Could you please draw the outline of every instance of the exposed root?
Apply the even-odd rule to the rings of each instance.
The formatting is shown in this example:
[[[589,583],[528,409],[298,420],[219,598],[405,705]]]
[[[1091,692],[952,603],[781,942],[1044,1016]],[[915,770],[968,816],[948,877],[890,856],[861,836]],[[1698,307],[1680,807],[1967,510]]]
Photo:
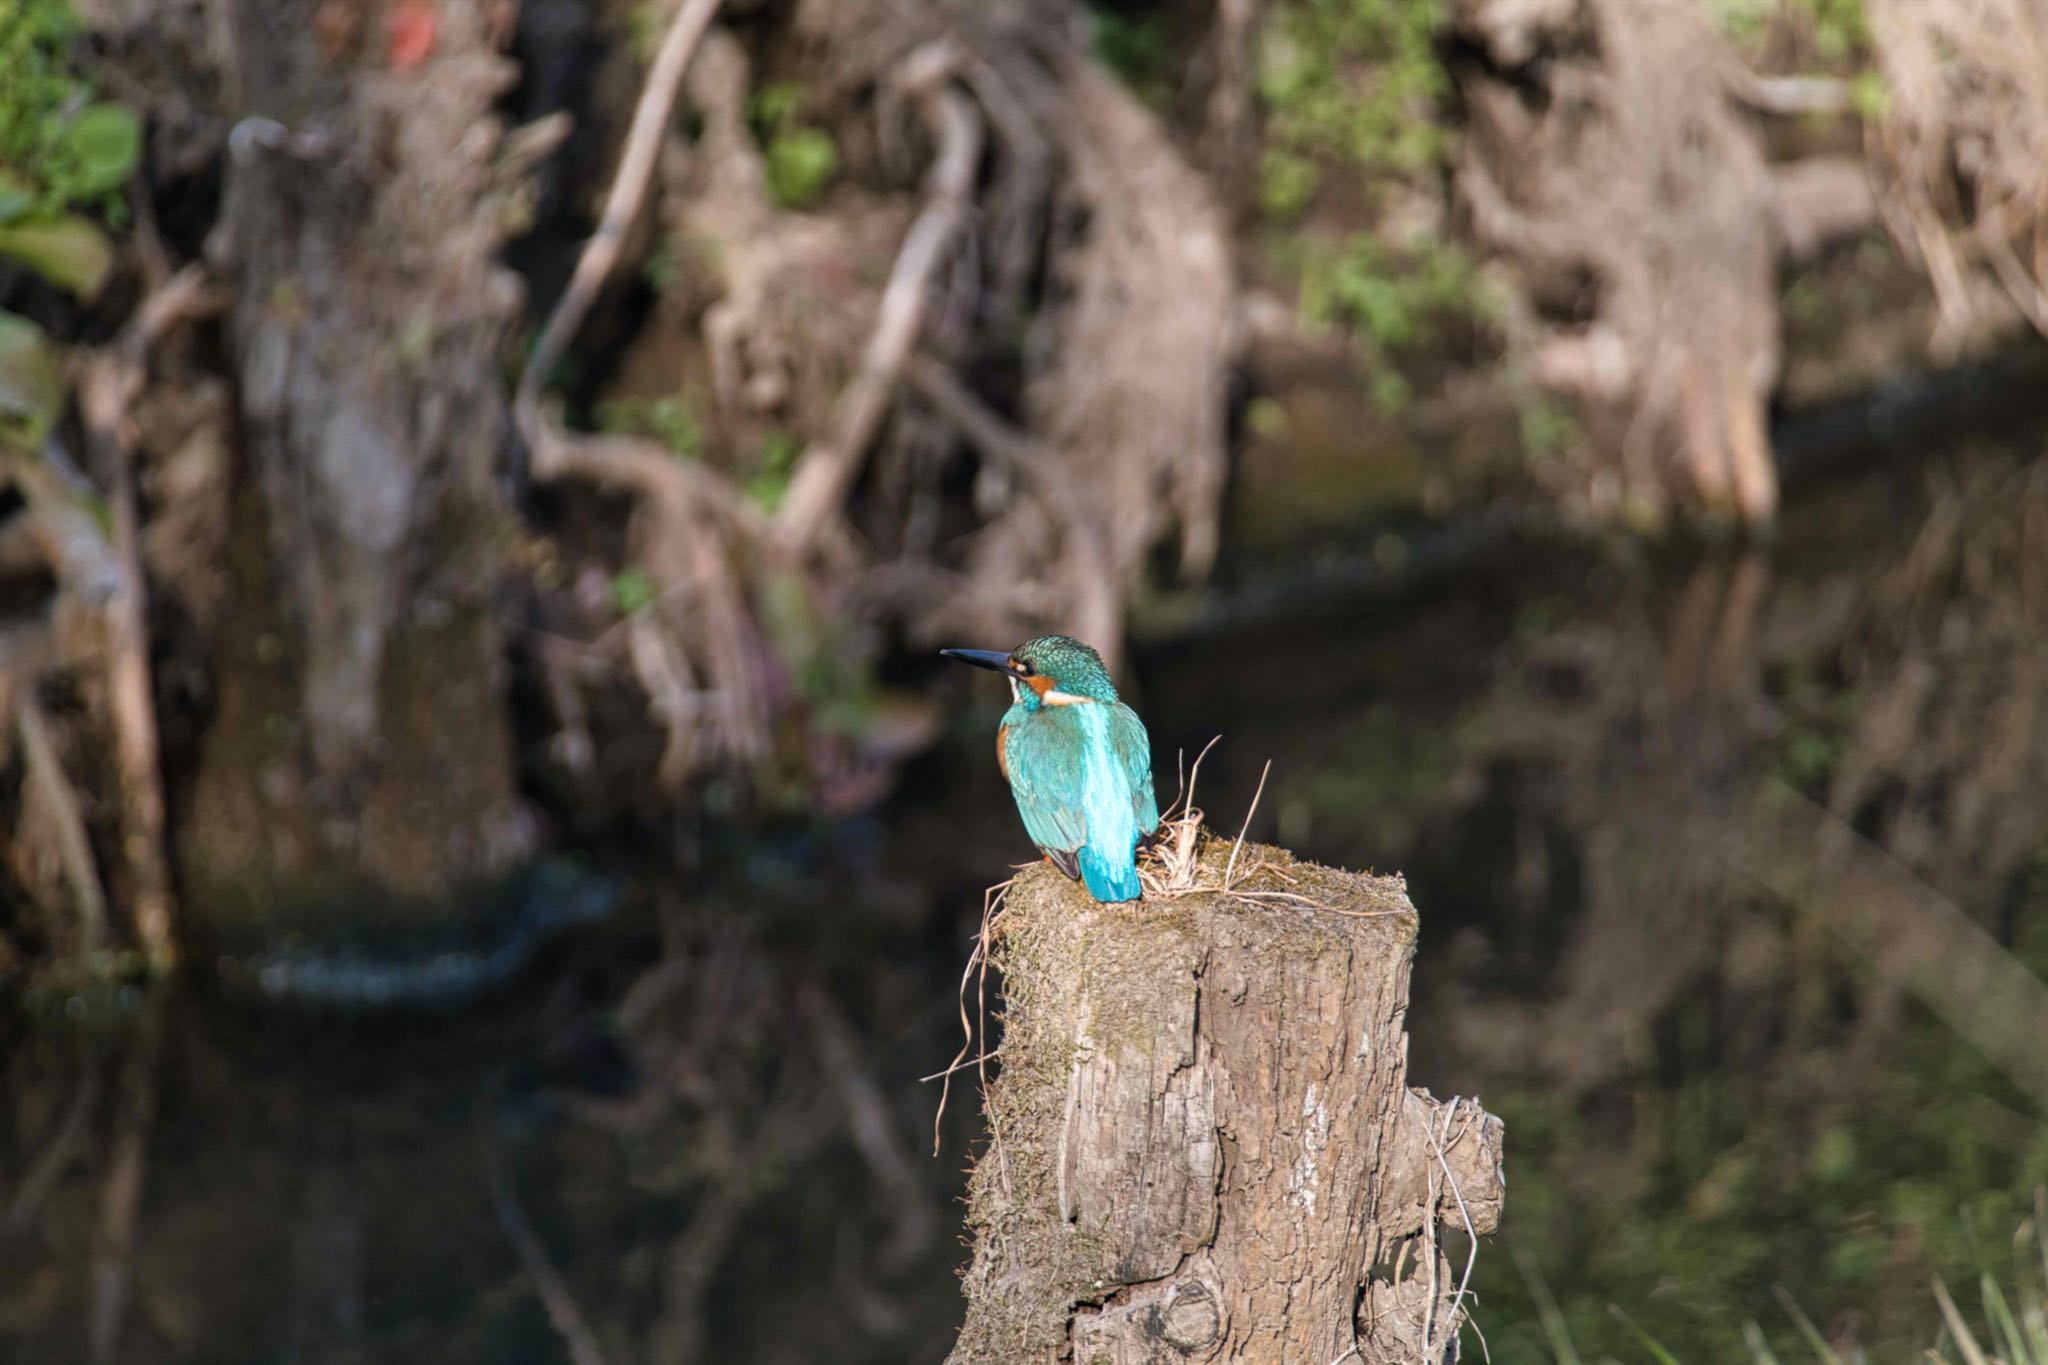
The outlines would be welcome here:
[[[1059,23],[912,0],[799,4],[792,19],[799,66],[818,113],[850,116],[863,171],[802,213],[775,204],[764,186],[764,157],[747,128],[748,55],[717,33],[692,69],[688,94],[704,120],[699,140],[663,164],[681,165],[663,209],[663,231],[681,263],[646,340],[664,393],[712,396],[706,458],[743,471],[767,441],[804,441],[774,516],[775,557],[804,564],[823,614],[892,615],[920,640],[950,630],[1004,637],[1056,625],[1118,654],[1124,605],[1161,540],[1177,532],[1188,572],[1209,563],[1221,490],[1229,270],[1221,215],[1148,109],[1100,71]],[[897,211],[906,195],[877,189],[910,168],[923,158],[914,214]],[[961,508],[957,472],[962,438],[978,463],[969,508]],[[707,356],[709,375],[674,374],[674,354]],[[867,284],[884,250],[891,261],[884,284]]]
[[[777,519],[777,537],[784,549],[798,555],[809,549],[842,503],[893,397],[901,371],[920,332],[936,273],[954,249],[968,219],[974,174],[982,152],[982,122],[972,103],[950,85],[957,57],[950,45],[934,43],[911,55],[900,78],[900,90],[918,101],[938,150],[928,181],[927,199],[899,251],[858,373],[836,404],[829,434],[811,443],[799,462]]]
[[[80,408],[89,432],[106,456],[112,472],[113,550],[120,568],[119,585],[107,604],[108,700],[120,786],[123,859],[131,882],[132,913],[137,935],[150,968],[160,974],[171,971],[177,957],[166,836],[166,817],[149,655],[147,583],[143,568],[135,470],[138,435],[133,410],[146,382],[149,357],[156,343],[174,326],[222,312],[228,301],[197,265],[188,265],[162,282],[146,298],[120,341],[95,359],[82,384]]]
[[[627,622],[630,662],[668,739],[658,776],[671,793],[703,763],[720,757],[750,763],[768,751],[768,720],[754,629],[740,572],[730,557],[730,546],[753,538],[760,522],[714,471],[679,460],[650,442],[630,438],[575,436],[546,423],[534,448],[533,474],[544,481],[576,480],[633,494],[642,522],[635,535],[636,558],[658,588],[654,602]]]
[[[107,896],[94,864],[88,832],[75,790],[64,772],[42,708],[32,686],[24,688],[16,702],[16,715],[28,785],[51,825],[76,912],[80,947],[88,952],[104,948],[109,941]]]
[[[540,390],[617,265],[627,232],[639,216],[684,74],[719,5],[719,0],[684,0],[671,19],[644,84],[599,225],[584,248],[570,284],[545,323],[517,388],[514,414],[522,436],[538,458],[543,419],[539,410]]]
[[[1521,56],[1520,85],[1487,70],[1466,72],[1464,86],[1474,130],[1458,179],[1479,237],[1517,263],[1529,298],[1563,300],[1568,318],[1526,337],[1539,381],[1581,402],[1608,466],[1582,494],[1597,513],[1655,520],[1674,504],[1696,505],[1755,525],[1772,519],[1778,488],[1766,434],[1765,407],[1779,368],[1773,189],[1758,140],[1730,105],[1739,67],[1698,5],[1594,0],[1575,34],[1546,34],[1555,52],[1508,51],[1487,21],[1489,11],[1515,8],[1477,0],[1464,23],[1503,66]],[[1591,292],[1598,310],[1590,320],[1568,315]]]
[[[718,757],[754,762],[768,750],[767,717],[755,639],[739,574],[727,555],[730,542],[758,528],[743,500],[714,470],[682,462],[650,442],[618,437],[584,437],[569,433],[541,409],[541,388],[619,263],[625,237],[642,210],[685,73],[718,7],[718,0],[684,0],[669,24],[641,92],[600,224],[586,244],[569,286],[550,315],[518,384],[513,411],[535,479],[544,482],[576,480],[631,493],[646,521],[638,537],[640,562],[658,587],[655,621],[634,622],[630,658],[668,740],[657,775],[671,793],[703,762]]]
[[[1998,293],[2037,330],[2048,335],[2048,145],[2048,17],[2030,0],[1874,0],[1867,9],[1889,98],[1870,150],[1892,173],[1880,202],[1893,238],[1926,269],[1939,303],[1936,352],[1950,354],[1998,324]]]

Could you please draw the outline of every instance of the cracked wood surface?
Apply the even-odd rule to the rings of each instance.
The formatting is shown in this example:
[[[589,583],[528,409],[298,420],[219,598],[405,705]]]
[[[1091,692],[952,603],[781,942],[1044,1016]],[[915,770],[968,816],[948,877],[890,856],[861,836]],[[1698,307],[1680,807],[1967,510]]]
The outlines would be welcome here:
[[[1010,892],[994,953],[1006,981],[1002,1069],[986,1100],[995,1140],[978,1161],[970,1187],[974,1256],[965,1281],[969,1311],[952,1362],[1082,1361],[1086,1365],[1181,1361],[1383,1362],[1454,1358],[1460,1271],[1439,1246],[1438,1226],[1489,1232],[1499,1224],[1501,1125],[1467,1100],[1450,1109],[1407,1085],[1405,1016],[1417,918],[1399,881],[1298,864],[1276,849],[1256,851],[1269,867],[1248,885],[1309,896],[1329,911],[1204,893],[1128,906],[1102,907],[1045,868],[1026,869]]]

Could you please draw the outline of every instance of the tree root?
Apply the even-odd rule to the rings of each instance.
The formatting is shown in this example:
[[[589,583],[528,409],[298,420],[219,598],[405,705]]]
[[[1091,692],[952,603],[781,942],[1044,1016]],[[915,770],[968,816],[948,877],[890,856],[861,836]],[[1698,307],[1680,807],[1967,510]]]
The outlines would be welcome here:
[[[1539,343],[1536,371],[1551,387],[1569,391],[1588,408],[1610,465],[1607,511],[1660,518],[1673,503],[1694,503],[1760,525],[1775,513],[1777,494],[1763,411],[1779,367],[1770,181],[1756,139],[1730,114],[1729,91],[1737,66],[1703,15],[1688,5],[1600,0],[1588,9],[1597,57],[1559,60],[1542,75],[1551,97],[1537,106],[1488,70],[1464,77],[1475,130],[1459,178],[1480,237],[1521,264],[1531,297],[1566,295],[1572,270],[1590,271],[1598,291],[1595,317],[1557,327]],[[1475,37],[1489,32],[1481,15],[1470,19]]]
[[[721,478],[702,466],[686,464],[650,443],[612,437],[582,437],[567,432],[540,410],[541,387],[618,264],[625,236],[642,209],[685,72],[718,7],[718,0],[685,0],[671,20],[639,97],[626,144],[599,226],[584,247],[570,284],[546,323],[516,389],[514,416],[536,481],[578,480],[631,493],[650,523],[641,536],[641,556],[660,589],[660,607],[671,628],[659,636],[645,623],[632,630],[632,659],[669,742],[658,772],[666,788],[676,790],[701,759],[696,739],[699,714],[710,711],[718,753],[746,763],[767,752],[767,721],[743,591],[725,553],[726,531],[749,524],[743,501]],[[700,687],[682,639],[691,606],[701,621],[699,640],[707,681]]]
[[[2035,329],[2048,336],[2048,119],[2043,97],[2048,20],[2027,0],[1872,0],[1868,16],[1889,98],[1870,143],[1873,158],[1891,172],[1881,201],[1887,227],[1904,252],[1920,261],[1936,291],[1941,317],[1933,342],[1936,353],[1952,355],[1988,329],[1998,329],[1997,293]]]
[[[836,513],[858,473],[859,465],[894,397],[897,381],[922,325],[934,278],[966,226],[973,178],[982,151],[982,123],[972,104],[949,85],[956,61],[950,47],[934,43],[913,54],[900,79],[901,90],[917,100],[939,150],[929,175],[926,202],[905,238],[893,268],[857,375],[835,406],[830,436],[812,443],[800,460],[777,518],[776,534],[784,550],[800,556],[813,545],[827,518]]]
[[[912,145],[925,160],[914,214],[867,189],[798,215],[772,203],[748,121],[748,56],[696,0],[676,11],[642,89],[605,211],[521,378],[514,410],[535,482],[574,482],[628,492],[638,511],[632,563],[650,579],[652,602],[622,633],[625,657],[667,739],[658,772],[667,788],[720,759],[755,765],[773,757],[775,717],[803,702],[794,651],[824,648],[818,640],[766,639],[758,595],[795,584],[812,622],[890,609],[920,638],[944,628],[1003,635],[1051,624],[1119,653],[1125,599],[1141,582],[1151,545],[1178,528],[1184,565],[1197,572],[1213,557],[1222,472],[1222,400],[1230,285],[1219,214],[1148,112],[1062,39],[1020,38],[999,20],[916,3],[800,8],[792,23],[801,50],[828,63],[806,86],[835,91],[873,127],[881,172],[900,174]],[[541,410],[546,378],[613,275],[657,173],[669,181],[660,232],[687,245],[648,339],[659,354],[708,362],[676,387],[714,398],[701,449],[686,458],[640,437],[572,434]],[[991,401],[960,376],[963,361],[1013,345],[1050,253],[1059,303],[1038,305],[1040,335],[1026,343],[1023,391]],[[752,447],[793,434],[803,441],[780,492],[762,511],[737,486]],[[944,470],[964,440],[979,466],[970,531],[941,539]],[[686,145],[669,115],[685,91],[702,113],[701,136]],[[884,240],[893,243],[886,280],[870,288],[862,278]],[[1021,404],[1026,426],[998,414]]]
[[[95,358],[82,385],[81,408],[89,433],[105,454],[112,470],[113,550],[120,566],[119,586],[107,605],[108,697],[121,795],[122,851],[130,881],[131,911],[139,941],[152,971],[162,975],[173,968],[177,957],[159,744],[149,661],[147,585],[142,563],[135,481],[136,430],[132,410],[146,383],[148,359],[156,343],[176,325],[221,312],[228,300],[211,286],[200,266],[187,266],[150,292],[117,345]]]
[[[540,390],[617,265],[626,235],[642,209],[661,142],[689,63],[719,7],[720,0],[684,0],[671,19],[644,84],[599,225],[584,248],[569,285],[543,327],[515,391],[515,420],[530,449],[541,446]]]
[[[22,749],[26,779],[53,830],[58,853],[71,891],[81,948],[89,952],[104,948],[109,942],[109,915],[106,895],[94,863],[87,827],[75,790],[65,774],[34,686],[23,687],[15,702],[15,719]]]

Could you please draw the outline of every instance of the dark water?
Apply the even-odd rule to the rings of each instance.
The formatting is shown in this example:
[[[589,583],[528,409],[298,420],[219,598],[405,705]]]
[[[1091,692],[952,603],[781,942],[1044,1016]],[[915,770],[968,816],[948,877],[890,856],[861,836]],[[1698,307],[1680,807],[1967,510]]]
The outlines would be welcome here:
[[[1649,1359],[1642,1332],[1685,1361],[1748,1359],[1750,1323],[1786,1361],[1808,1359],[1793,1308],[1839,1346],[1902,1361],[1937,1341],[1936,1273],[1984,1332],[1980,1274],[2039,1305],[2043,1263],[2025,1235],[2048,1164],[2032,996],[1986,993],[1986,964],[2048,969],[2048,467],[1998,451],[1957,453],[1830,488],[1793,507],[1777,550],[1703,550],[1648,559],[1509,545],[1401,598],[1323,600],[1292,618],[1141,650],[1136,685],[1169,790],[1174,756],[1222,733],[1197,796],[1216,824],[1235,826],[1271,760],[1252,831],[1325,861],[1406,871],[1424,922],[1411,1021],[1415,1081],[1477,1098],[1509,1121],[1508,1220],[1479,1256],[1478,1315],[1496,1361]],[[959,1094],[932,1158],[933,1072],[958,1046],[954,993],[981,887],[1026,850],[985,749],[995,700],[956,679],[957,723],[879,814],[832,829],[706,852],[686,874],[648,863],[612,924],[559,941],[532,972],[469,1011],[359,1020],[262,1008],[194,987],[156,1003],[116,997],[34,1002],[0,1021],[0,1357],[30,1361],[565,1361],[574,1349],[612,1361],[936,1361],[956,1326],[960,1174],[976,1128]]]

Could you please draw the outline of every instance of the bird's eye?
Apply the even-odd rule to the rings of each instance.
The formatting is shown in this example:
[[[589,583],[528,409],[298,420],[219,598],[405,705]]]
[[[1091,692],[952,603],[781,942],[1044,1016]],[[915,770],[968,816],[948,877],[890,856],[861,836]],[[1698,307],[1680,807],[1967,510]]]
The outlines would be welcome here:
[[[1015,657],[1012,661],[1024,676],[1033,676],[1036,671],[1030,660],[1020,657]]]

